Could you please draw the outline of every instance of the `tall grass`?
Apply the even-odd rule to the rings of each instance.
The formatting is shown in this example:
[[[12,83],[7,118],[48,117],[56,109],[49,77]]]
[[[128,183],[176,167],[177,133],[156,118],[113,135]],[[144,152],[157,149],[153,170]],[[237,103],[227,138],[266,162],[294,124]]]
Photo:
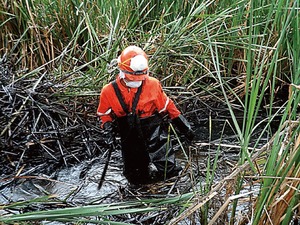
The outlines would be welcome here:
[[[232,1],[117,1],[70,1],[32,0],[10,1],[2,0],[0,6],[0,57],[6,57],[11,61],[19,77],[40,76],[46,71],[66,86],[66,91],[73,96],[87,91],[97,96],[100,88],[117,74],[107,72],[110,61],[115,58],[124,47],[130,44],[135,44],[143,47],[150,57],[151,75],[162,80],[164,86],[172,86],[178,89],[177,95],[187,95],[182,102],[178,102],[179,106],[192,98],[196,98],[223,103],[229,111],[233,126],[241,147],[238,166],[249,165],[250,171],[241,171],[237,174],[231,196],[226,199],[233,202],[228,224],[235,224],[239,196],[247,175],[253,174],[261,183],[258,197],[253,208],[254,212],[248,222],[255,224],[279,223],[288,224],[299,201],[299,105],[300,65],[299,2],[294,0]],[[202,224],[208,224],[210,219],[209,210],[211,200],[215,195],[210,195],[214,187],[214,175],[218,158],[212,160],[212,169],[207,172],[207,184],[202,189],[202,195],[211,196],[202,205]],[[268,156],[263,166],[252,157],[260,147],[262,137],[267,135],[270,139],[270,146],[267,150]],[[186,207],[182,215],[177,215],[178,221],[198,209]],[[280,118],[277,132],[270,128],[274,118]],[[258,138],[253,135],[263,123],[265,124]],[[263,121],[259,121],[258,116],[262,113],[267,115]],[[237,118],[240,110],[243,114],[242,122]],[[289,87],[289,93],[283,91],[285,86]],[[195,203],[200,197],[195,195]],[[248,147],[254,147],[254,152]],[[218,219],[217,213],[213,219]]]
[[[248,40],[245,51],[245,92],[243,98],[239,100],[243,103],[244,113],[242,127],[240,127],[227,96],[226,85],[220,71],[220,58],[218,54],[218,45],[213,43],[211,48],[215,69],[225,98],[236,128],[241,144],[240,164],[244,164],[246,159],[255,173],[263,174],[268,177],[281,177],[281,181],[270,178],[262,179],[261,192],[257,201],[253,224],[279,224],[279,220],[290,221],[291,219],[293,206],[296,206],[297,193],[291,193],[289,197],[293,196],[293,202],[289,201],[292,206],[278,207],[270,206],[275,204],[275,190],[282,186],[286,187],[286,182],[283,182],[288,172],[293,173],[293,177],[298,177],[298,166],[295,160],[299,160],[298,145],[299,124],[296,123],[296,128],[291,130],[288,136],[284,136],[279,132],[276,133],[275,141],[271,147],[270,154],[265,167],[262,171],[257,171],[250,158],[251,154],[248,149],[249,145],[252,140],[252,135],[258,125],[257,117],[264,106],[268,114],[268,123],[264,130],[266,132],[275,112],[274,96],[278,80],[282,79],[282,60],[286,57],[290,59],[295,59],[293,53],[287,51],[286,42],[299,42],[299,33],[295,30],[299,25],[299,10],[297,6],[298,2],[278,1],[273,2],[267,7],[265,2],[259,2],[251,1],[247,13],[247,23],[249,27],[247,29]],[[295,88],[291,88],[289,99],[281,108],[277,113],[281,115],[281,125],[287,121],[297,120],[297,114],[299,106],[299,92]],[[299,85],[299,72],[294,70],[294,73],[290,71],[284,71],[285,78],[289,77],[287,82],[295,82]],[[235,195],[240,193],[244,179],[243,180],[244,173],[242,173],[237,181]],[[236,208],[238,199],[233,202],[230,224],[234,224]],[[273,218],[267,218],[269,211],[268,207],[275,208]],[[296,61],[290,61],[289,64],[298,67],[297,56]],[[268,95],[269,105],[263,105],[266,95]],[[287,170],[282,168],[282,162],[285,166],[290,165]],[[292,186],[297,190],[298,186],[298,182]],[[284,141],[288,143],[285,145],[279,144]],[[280,211],[283,218],[278,217]],[[265,218],[260,217],[264,212]],[[282,156],[282,151],[287,154]],[[292,159],[286,159],[289,155]],[[275,182],[276,186],[271,189]],[[289,152],[295,152],[290,155]]]

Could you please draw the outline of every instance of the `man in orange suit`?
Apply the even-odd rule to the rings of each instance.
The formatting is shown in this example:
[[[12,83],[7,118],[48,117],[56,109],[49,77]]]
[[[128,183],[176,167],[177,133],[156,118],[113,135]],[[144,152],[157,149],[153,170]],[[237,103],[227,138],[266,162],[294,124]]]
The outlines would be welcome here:
[[[175,153],[171,143],[168,137],[168,123],[164,122],[163,117],[168,116],[175,128],[188,139],[191,140],[195,136],[190,125],[177,108],[172,100],[163,91],[160,83],[156,78],[149,76],[148,58],[145,52],[140,48],[136,46],[129,46],[123,50],[118,59],[119,74],[116,80],[104,86],[100,95],[100,100],[97,113],[101,120],[101,127],[105,130],[105,143],[112,146],[115,132],[114,127],[117,127],[121,138],[122,156],[124,164],[124,168],[123,172],[125,176],[130,183],[137,184],[148,183],[152,180],[163,179],[178,175],[180,167],[176,165],[175,158]]]

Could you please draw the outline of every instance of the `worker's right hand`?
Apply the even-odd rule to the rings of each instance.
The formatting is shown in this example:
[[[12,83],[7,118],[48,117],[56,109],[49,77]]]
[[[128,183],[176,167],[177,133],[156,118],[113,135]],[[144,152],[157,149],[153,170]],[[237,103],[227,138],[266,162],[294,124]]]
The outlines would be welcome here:
[[[107,122],[103,125],[104,133],[104,140],[105,144],[110,145],[112,145],[114,142],[114,137],[113,126],[112,122]]]

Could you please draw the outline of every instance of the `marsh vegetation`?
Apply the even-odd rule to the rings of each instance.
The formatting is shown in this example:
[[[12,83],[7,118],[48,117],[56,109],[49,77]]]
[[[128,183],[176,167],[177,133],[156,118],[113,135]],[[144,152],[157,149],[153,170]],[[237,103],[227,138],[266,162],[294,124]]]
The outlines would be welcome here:
[[[300,5],[298,0],[226,1],[134,1],[22,0],[18,1],[0,0],[0,154],[1,188],[0,223],[40,224],[50,221],[66,224],[292,224],[299,224],[300,150],[299,119],[300,97]],[[101,87],[115,77],[117,73],[111,62],[123,48],[132,44],[142,47],[149,54],[151,75],[161,80],[165,90],[192,123],[197,133],[196,140],[188,146],[174,135],[180,160],[185,168],[181,176],[175,179],[132,190],[121,182],[106,187],[114,190],[107,198],[99,193],[93,193],[100,198],[76,201],[69,197],[82,191],[81,182],[96,183],[95,173],[88,173],[98,159],[101,164],[107,152],[102,141],[102,132],[95,114]],[[61,199],[40,184],[38,186],[43,195],[19,200],[6,195],[7,187],[12,189],[30,180],[59,183],[57,171],[84,165],[78,168],[88,171],[75,180],[80,183]],[[120,161],[117,151],[113,157],[116,166]]]

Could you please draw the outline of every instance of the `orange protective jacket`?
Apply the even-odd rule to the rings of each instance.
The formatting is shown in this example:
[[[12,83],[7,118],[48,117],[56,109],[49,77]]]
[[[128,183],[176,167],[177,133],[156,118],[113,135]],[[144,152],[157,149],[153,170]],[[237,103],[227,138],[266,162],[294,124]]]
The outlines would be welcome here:
[[[163,113],[168,113],[170,119],[174,119],[180,115],[180,112],[177,108],[174,103],[165,93],[162,89],[160,82],[154,77],[149,77],[143,81],[142,91],[137,105],[136,110],[137,115],[141,118],[145,118],[151,116],[156,112]],[[113,87],[111,83],[104,86],[100,94],[100,100],[97,111],[97,115],[101,117],[102,125],[109,121],[113,121],[113,114],[117,117],[122,117],[126,115],[117,97]],[[119,76],[116,80],[118,86],[120,90],[125,103],[130,112],[131,111],[133,100],[138,89],[139,88],[128,88],[121,84]]]

